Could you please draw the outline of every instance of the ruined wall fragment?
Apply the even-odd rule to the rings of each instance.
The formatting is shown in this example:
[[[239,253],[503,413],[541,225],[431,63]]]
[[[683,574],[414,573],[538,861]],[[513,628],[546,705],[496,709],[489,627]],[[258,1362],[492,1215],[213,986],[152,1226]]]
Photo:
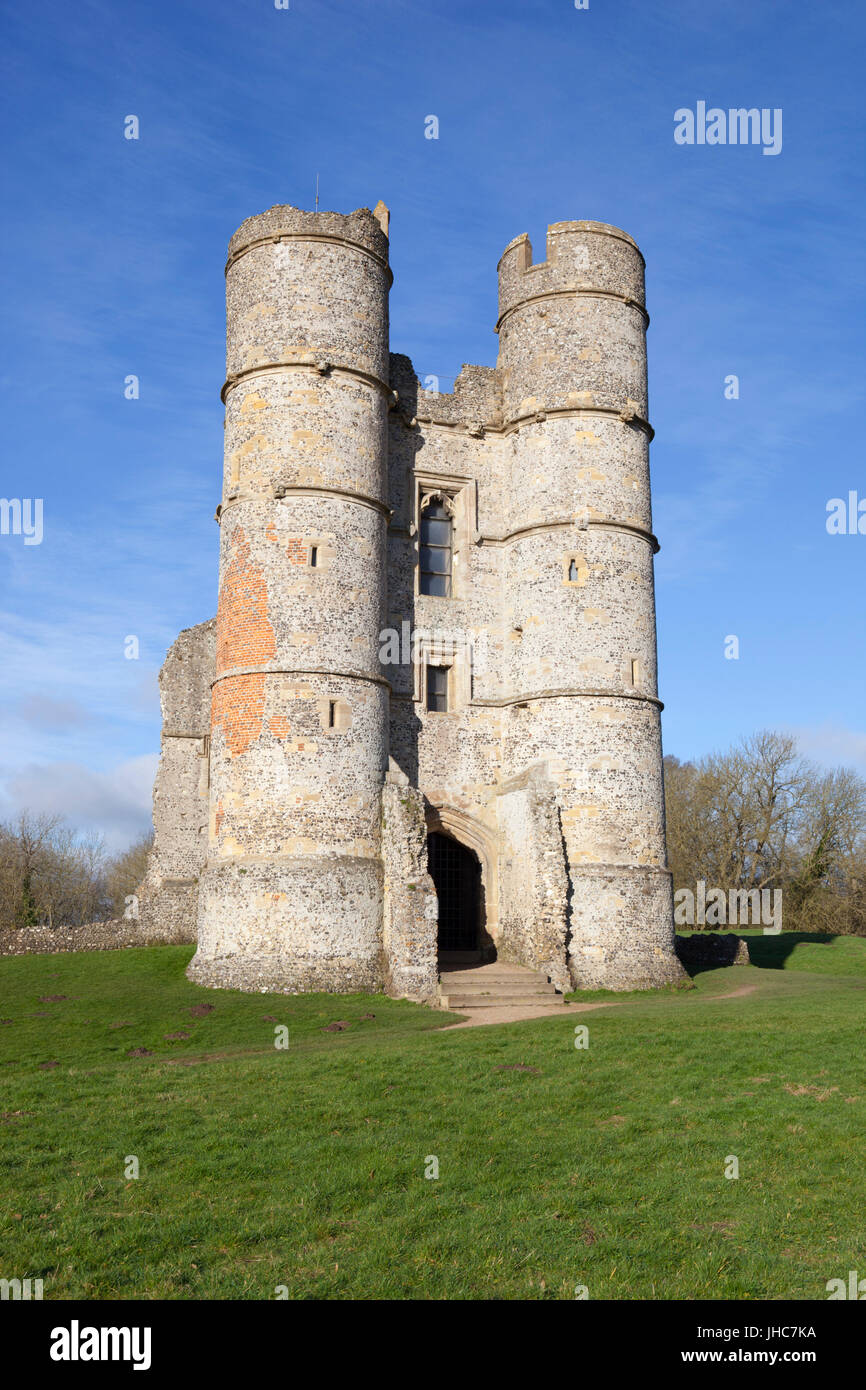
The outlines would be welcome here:
[[[216,627],[214,619],[181,632],[170,649],[159,675],[162,728],[161,750],[153,797],[154,841],[139,894],[139,922],[144,939],[194,942],[199,877],[206,858],[211,684],[215,665]]]
[[[383,791],[382,811],[383,825],[382,837],[384,872],[383,948],[386,965],[384,987],[389,995],[430,1002],[435,998],[438,979],[436,893],[427,868],[427,837],[423,794],[399,774],[391,773]]]

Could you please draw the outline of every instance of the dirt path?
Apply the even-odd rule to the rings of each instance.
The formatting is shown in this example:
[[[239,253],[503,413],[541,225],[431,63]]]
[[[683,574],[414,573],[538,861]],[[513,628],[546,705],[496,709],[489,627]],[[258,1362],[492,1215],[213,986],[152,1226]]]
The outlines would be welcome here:
[[[515,1007],[460,1009],[464,1021],[437,1030],[441,1033],[474,1027],[515,1022],[541,1018],[568,1016],[604,1008],[626,1007],[637,1001],[625,1000],[623,1001],[598,1001],[594,1002]],[[757,991],[758,986],[753,984],[742,986],[728,993],[710,996],[699,996],[702,1003],[745,997]]]

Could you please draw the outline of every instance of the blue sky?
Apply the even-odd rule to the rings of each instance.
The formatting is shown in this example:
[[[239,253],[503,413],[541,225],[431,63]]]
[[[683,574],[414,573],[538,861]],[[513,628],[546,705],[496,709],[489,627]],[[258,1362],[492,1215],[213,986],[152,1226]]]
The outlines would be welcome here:
[[[785,0],[593,0],[579,12],[571,0],[412,3],[401,0],[291,0],[287,11],[266,0],[47,4],[7,8],[1,70],[6,190],[2,266],[6,327],[0,347],[5,445],[0,496],[44,499],[43,543],[0,535],[0,819],[22,807],[59,810],[121,847],[146,826],[160,733],[156,673],[175,633],[215,611],[224,356],[224,264],[227,239],[243,219],[281,201],[311,208],[318,172],[322,207],[344,211],[385,200],[392,212],[392,345],[449,388],[462,362],[495,363],[496,262],[508,240],[528,231],[541,259],[547,223],[580,217],[610,222],[632,233],[647,259],[653,471],[660,673],[665,751],[693,758],[764,726],[791,729],[811,757],[866,768],[864,585],[866,535],[827,535],[826,501],[866,490],[863,443],[864,248],[864,9],[855,2],[801,5]],[[679,146],[673,140],[675,110],[707,106],[783,109],[783,150],[775,157],[756,146]],[[140,140],[122,138],[126,115],[140,117]],[[140,400],[124,400],[124,377],[140,377]],[[739,660],[724,659],[726,635],[740,637]],[[727,375],[739,376],[740,399],[724,399]],[[423,138],[428,114],[439,116],[439,140]],[[139,638],[139,660],[124,658],[127,636]]]

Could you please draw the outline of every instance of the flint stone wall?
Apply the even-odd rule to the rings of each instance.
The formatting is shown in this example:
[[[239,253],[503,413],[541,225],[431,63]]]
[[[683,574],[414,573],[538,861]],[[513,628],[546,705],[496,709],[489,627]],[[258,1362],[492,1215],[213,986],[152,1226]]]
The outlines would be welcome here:
[[[386,784],[382,797],[384,884],[383,941],[385,968],[384,988],[389,995],[431,1002],[436,996],[438,978],[437,931],[437,896],[427,868],[427,834],[423,794],[404,779],[399,778]]]
[[[195,941],[198,879],[206,857],[207,833],[211,684],[214,672],[216,632],[214,619],[183,631],[171,647],[158,677],[163,724],[162,745],[153,798],[154,843],[138,896],[139,921],[142,934],[150,940]]]
[[[676,949],[678,958],[686,969],[705,967],[711,968],[734,965],[747,965],[751,963],[747,939],[730,933],[698,933],[690,936],[676,935]]]
[[[566,992],[572,988],[567,961],[569,883],[556,791],[543,766],[531,769],[522,786],[501,789],[499,798],[501,911],[497,952],[501,958],[522,964],[547,976],[559,991]]]
[[[15,956],[33,954],[112,950],[157,944],[146,939],[136,921],[123,919],[114,919],[103,922],[96,922],[75,927],[58,928],[32,927],[0,931],[0,956]]]

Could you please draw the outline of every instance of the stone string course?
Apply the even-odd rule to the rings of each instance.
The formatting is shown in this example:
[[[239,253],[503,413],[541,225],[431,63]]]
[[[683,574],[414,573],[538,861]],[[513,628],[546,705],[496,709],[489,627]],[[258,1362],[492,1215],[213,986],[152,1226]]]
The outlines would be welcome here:
[[[516,237],[500,258],[497,366],[465,365],[450,394],[424,390],[409,357],[389,352],[389,216],[382,204],[345,215],[279,206],[246,221],[231,240],[227,268],[226,419],[217,618],[179,635],[161,673],[164,736],[155,792],[155,845],[142,891],[142,927],[153,939],[197,922],[192,978],[215,987],[368,990],[431,1000],[438,978],[436,893],[426,867],[426,835],[435,828],[471,849],[479,864],[484,918],[480,946],[546,973],[559,988],[656,986],[683,977],[674,944],[671,883],[666,865],[655,625],[643,258],[630,236],[599,223],[574,221],[549,227],[545,259],[535,265],[528,237]],[[453,566],[450,599],[418,593],[420,505],[429,492],[441,493],[452,514]],[[407,625],[428,634],[418,667],[381,652],[381,632]],[[424,698],[424,662],[448,666],[449,711],[430,714]],[[441,631],[460,635],[456,646],[442,648]]]

